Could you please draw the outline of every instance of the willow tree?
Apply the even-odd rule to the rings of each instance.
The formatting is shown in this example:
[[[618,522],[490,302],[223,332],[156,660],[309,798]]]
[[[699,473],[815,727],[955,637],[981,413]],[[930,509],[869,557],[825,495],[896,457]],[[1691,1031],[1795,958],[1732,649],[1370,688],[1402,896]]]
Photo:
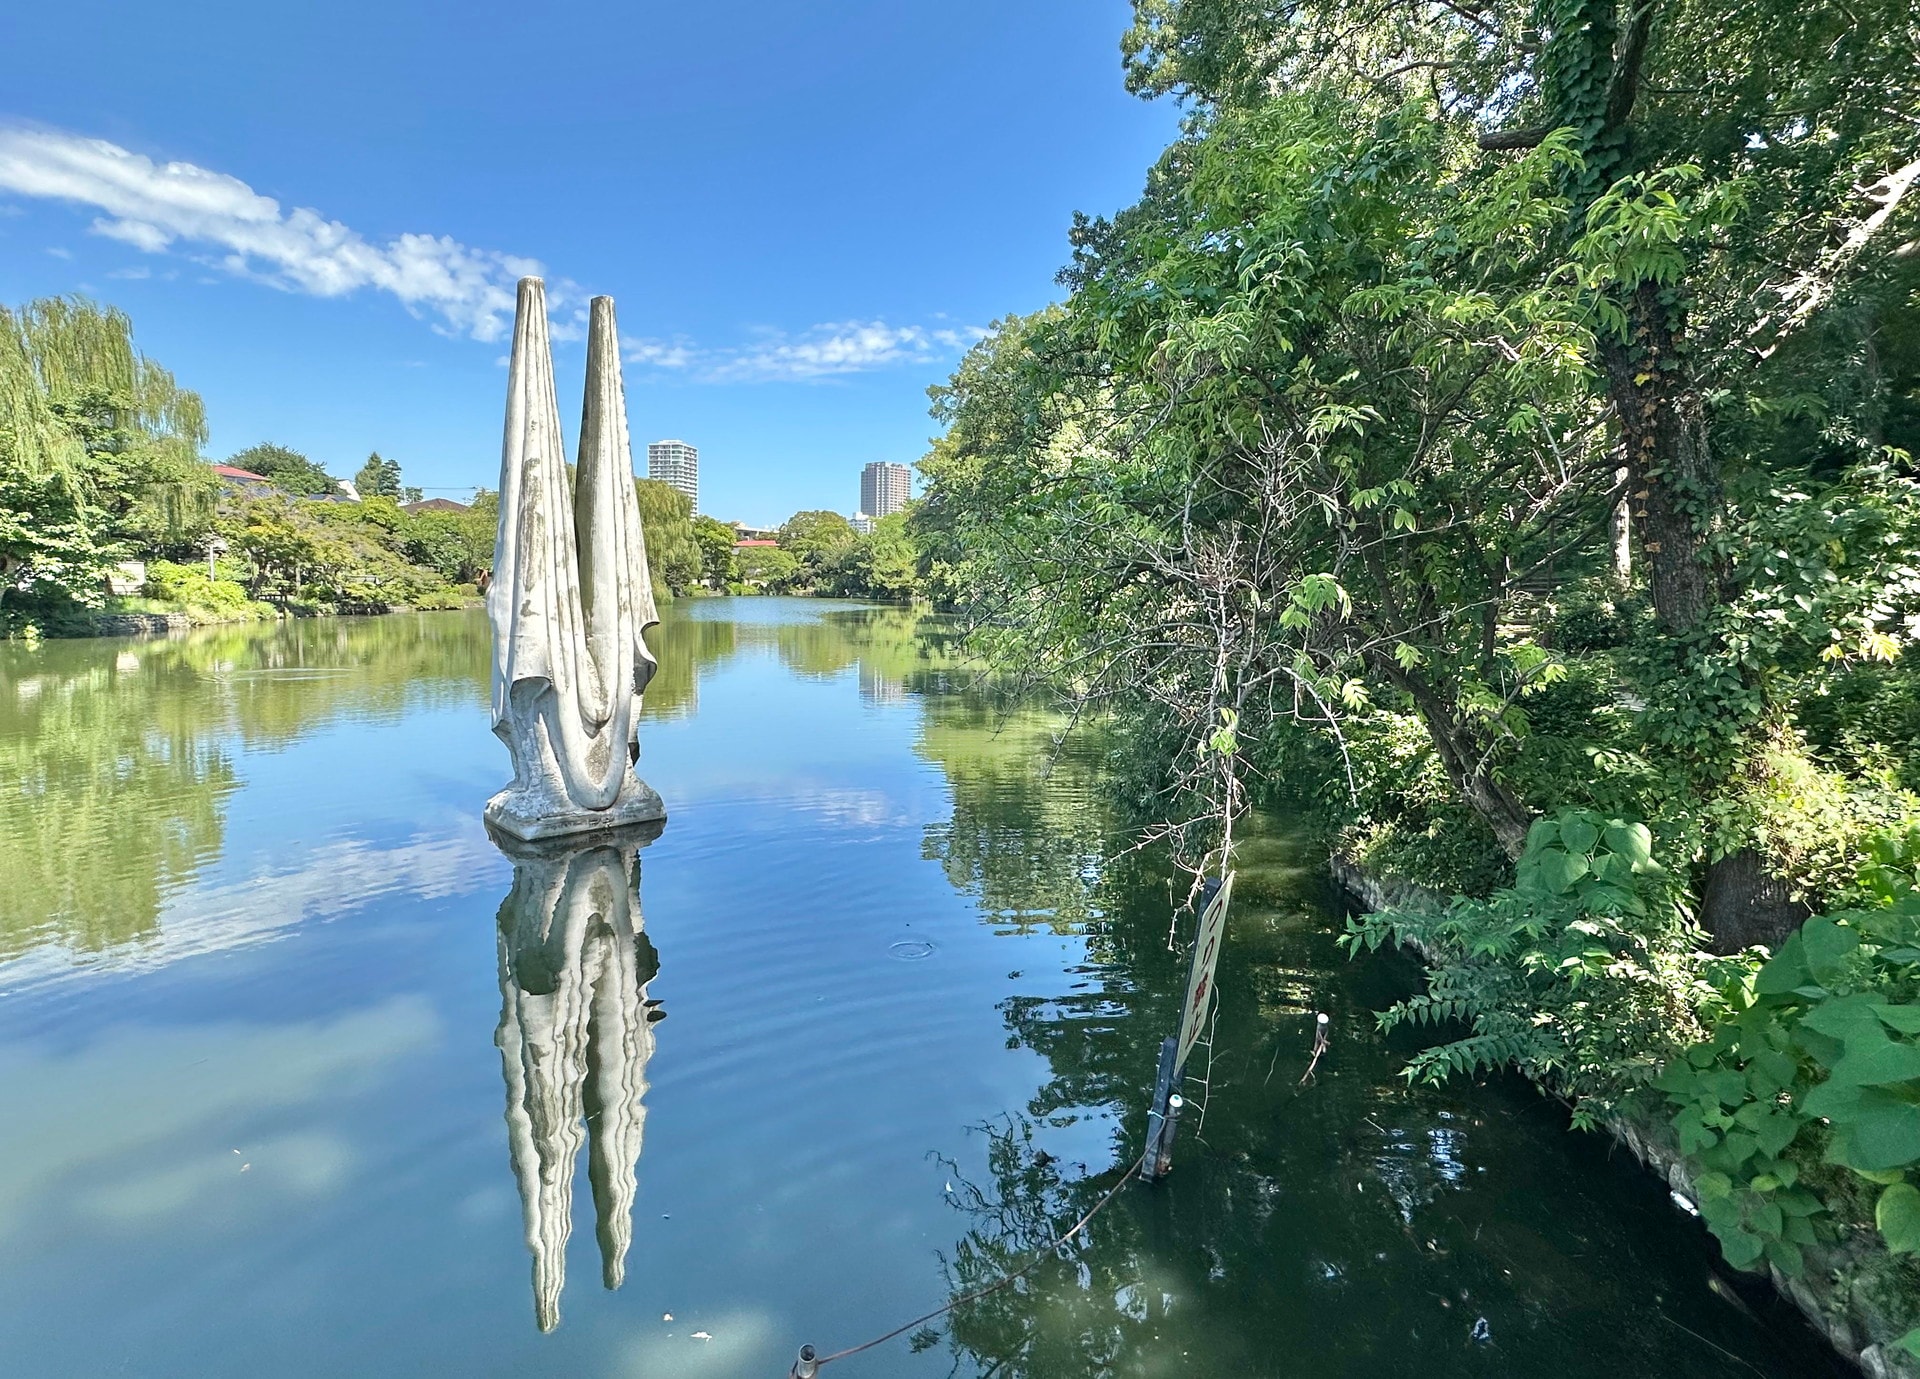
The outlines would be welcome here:
[[[136,351],[126,314],[76,298],[48,298],[14,310],[0,308],[0,598],[13,591],[39,587],[84,603],[98,601],[104,570],[136,546],[163,548],[188,542],[209,527],[219,486],[197,454],[207,435],[200,397],[179,386],[171,373]]]

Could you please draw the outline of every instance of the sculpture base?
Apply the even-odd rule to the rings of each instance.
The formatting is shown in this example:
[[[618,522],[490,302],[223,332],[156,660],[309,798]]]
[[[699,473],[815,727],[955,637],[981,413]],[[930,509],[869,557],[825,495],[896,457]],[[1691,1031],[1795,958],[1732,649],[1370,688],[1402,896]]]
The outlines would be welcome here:
[[[489,799],[483,815],[488,828],[525,842],[612,832],[634,826],[663,822],[667,813],[660,795],[631,773],[615,804],[604,810],[587,810],[545,792],[510,786]]]

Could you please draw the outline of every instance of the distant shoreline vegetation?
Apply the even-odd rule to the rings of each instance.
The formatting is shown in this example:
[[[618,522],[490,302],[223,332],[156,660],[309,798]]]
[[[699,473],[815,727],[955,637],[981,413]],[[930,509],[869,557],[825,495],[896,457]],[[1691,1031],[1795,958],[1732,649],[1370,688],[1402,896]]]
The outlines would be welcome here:
[[[126,313],[80,298],[63,296],[0,309],[0,637],[87,636],[143,616],[210,624],[305,616],[462,608],[477,602],[490,575],[497,522],[497,495],[483,488],[469,505],[434,497],[406,484],[399,463],[375,453],[345,482],[296,449],[260,443],[213,464],[201,455],[208,431],[201,398],[136,349]],[[775,545],[741,544],[736,529],[693,512],[689,497],[663,482],[635,479],[656,599],[701,592],[768,592],[905,601],[924,592],[925,581],[903,513],[862,534],[836,513],[803,511],[782,527]]]

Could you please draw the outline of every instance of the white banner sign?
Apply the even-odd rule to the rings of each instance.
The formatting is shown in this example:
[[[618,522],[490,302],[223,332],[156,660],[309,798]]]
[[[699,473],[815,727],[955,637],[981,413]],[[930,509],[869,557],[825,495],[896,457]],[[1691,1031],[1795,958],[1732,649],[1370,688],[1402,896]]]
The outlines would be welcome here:
[[[1214,974],[1225,925],[1234,874],[1228,873],[1201,915],[1197,930],[1188,986],[1179,1034],[1175,1067],[1182,1070],[1202,1031],[1214,993]]]

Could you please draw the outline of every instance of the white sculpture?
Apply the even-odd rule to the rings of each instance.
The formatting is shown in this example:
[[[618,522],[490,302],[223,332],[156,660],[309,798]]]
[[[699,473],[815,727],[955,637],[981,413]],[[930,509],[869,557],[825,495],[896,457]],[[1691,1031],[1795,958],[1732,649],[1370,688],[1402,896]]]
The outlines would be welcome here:
[[[619,1288],[632,1238],[632,1211],[645,1122],[646,1067],[654,1049],[653,1024],[661,1015],[645,990],[658,969],[658,956],[645,936],[638,903],[639,848],[660,830],[658,824],[627,830],[579,849],[511,843],[505,847],[515,863],[514,884],[499,914],[499,975],[504,1007],[495,1039],[503,1060],[510,1159],[519,1188],[532,1272],[536,1324],[544,1333],[557,1325],[572,1218],[572,1193],[579,1147],[589,1140],[589,1168],[605,1288]]]
[[[519,284],[501,468],[499,527],[487,605],[493,632],[492,724],[514,759],[514,782],[487,803],[486,818],[496,829],[527,841],[664,819],[663,801],[634,773],[641,696],[657,665],[643,635],[657,620],[637,502],[612,299],[596,296],[590,306],[587,375],[577,473],[570,482],[560,427],[541,279],[525,277]]]

